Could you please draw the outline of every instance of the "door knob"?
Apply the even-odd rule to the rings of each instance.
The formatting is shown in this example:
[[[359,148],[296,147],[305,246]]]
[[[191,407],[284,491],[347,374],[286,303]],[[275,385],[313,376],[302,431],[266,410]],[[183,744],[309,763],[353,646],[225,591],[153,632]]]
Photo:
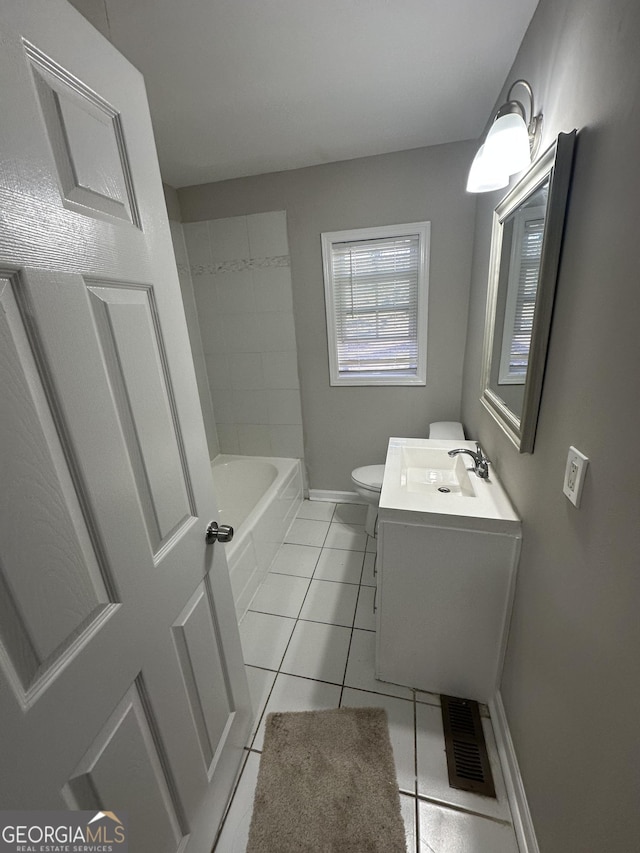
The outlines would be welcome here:
[[[217,541],[224,543],[229,542],[232,540],[234,533],[233,527],[229,525],[220,525],[215,521],[211,521],[206,528],[206,544],[212,544]]]

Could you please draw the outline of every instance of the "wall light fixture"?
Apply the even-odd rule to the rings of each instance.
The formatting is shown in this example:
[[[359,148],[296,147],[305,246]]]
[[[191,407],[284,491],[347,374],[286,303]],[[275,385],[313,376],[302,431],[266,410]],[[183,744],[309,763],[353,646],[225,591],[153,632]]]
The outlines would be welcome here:
[[[542,114],[535,114],[533,91],[530,85],[524,78],[514,81],[508,92],[506,101],[499,109],[490,128],[484,143],[477,152],[471,167],[466,188],[468,192],[486,192],[506,187],[510,176],[528,167],[535,156],[539,147],[541,138]],[[529,120],[526,124],[526,113],[523,104],[511,97],[513,90],[519,85],[526,89],[530,101]]]

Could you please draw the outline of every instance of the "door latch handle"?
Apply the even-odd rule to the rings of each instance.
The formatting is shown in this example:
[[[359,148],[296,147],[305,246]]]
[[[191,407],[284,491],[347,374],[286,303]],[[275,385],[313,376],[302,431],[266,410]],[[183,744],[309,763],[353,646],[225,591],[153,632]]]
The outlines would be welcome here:
[[[217,541],[224,543],[230,542],[233,539],[234,531],[233,527],[229,525],[218,525],[217,521],[212,521],[207,525],[205,538],[207,544],[212,544]]]

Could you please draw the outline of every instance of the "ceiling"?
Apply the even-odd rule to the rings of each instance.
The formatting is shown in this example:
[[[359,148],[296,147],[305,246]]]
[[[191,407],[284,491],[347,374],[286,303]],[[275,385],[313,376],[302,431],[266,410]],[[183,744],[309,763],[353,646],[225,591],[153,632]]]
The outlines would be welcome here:
[[[177,187],[480,137],[539,0],[73,0],[145,76],[163,179]]]

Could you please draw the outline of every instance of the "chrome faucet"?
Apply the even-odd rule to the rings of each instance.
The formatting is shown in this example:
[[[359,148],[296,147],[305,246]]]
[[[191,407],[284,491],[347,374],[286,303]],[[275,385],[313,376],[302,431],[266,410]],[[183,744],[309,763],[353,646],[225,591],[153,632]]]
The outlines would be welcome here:
[[[459,454],[467,454],[471,456],[474,462],[474,472],[479,478],[486,479],[489,477],[489,468],[490,460],[485,456],[480,444],[476,441],[476,452],[466,448],[459,448],[448,451],[448,456],[453,457]]]

